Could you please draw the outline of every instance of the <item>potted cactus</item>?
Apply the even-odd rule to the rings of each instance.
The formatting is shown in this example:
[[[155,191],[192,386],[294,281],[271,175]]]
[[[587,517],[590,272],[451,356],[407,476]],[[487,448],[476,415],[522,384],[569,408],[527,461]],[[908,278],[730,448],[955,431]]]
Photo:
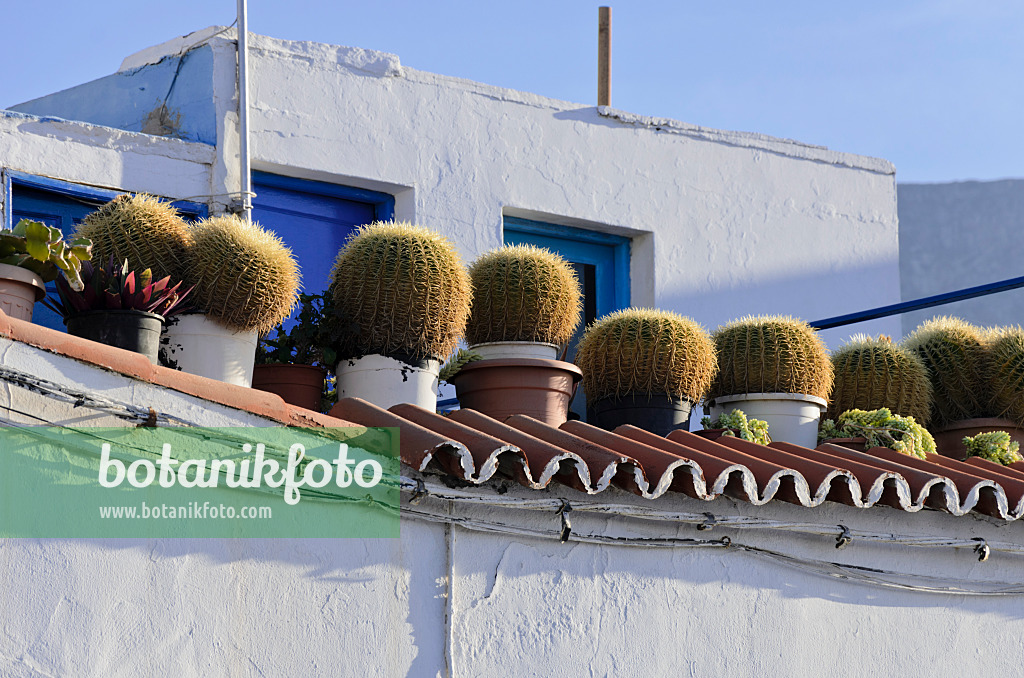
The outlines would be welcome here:
[[[82,289],[81,271],[82,262],[89,260],[91,253],[91,243],[87,238],[79,237],[69,242],[64,242],[60,230],[30,219],[22,219],[12,230],[0,229],[0,307],[8,316],[31,322],[35,302],[46,296],[44,284],[55,280],[60,272],[64,272],[69,286],[77,291]]]
[[[190,238],[189,226],[179,215],[176,209],[168,203],[144,194],[121,194],[89,215],[77,227],[76,236],[89,239],[93,245],[92,253],[94,261],[105,262],[112,257],[115,262],[128,261],[130,268],[139,273],[149,268],[154,279],[169,277],[173,280],[182,280],[185,267],[185,254]]]
[[[165,361],[184,371],[243,386],[251,386],[258,335],[267,333],[289,315],[297,302],[300,277],[298,266],[291,252],[275,234],[231,214],[203,220],[191,227],[185,257],[185,279],[195,287],[190,302],[196,312],[183,314],[170,323],[165,331]]]
[[[812,448],[816,446],[819,417],[826,407],[833,383],[833,368],[823,342],[807,323],[785,316],[759,316],[742,318],[720,327],[713,335],[718,357],[719,371],[711,386],[707,402],[712,417],[735,408],[741,409],[749,416],[767,421],[772,432],[772,439]]]
[[[469,270],[474,292],[465,334],[471,350],[484,359],[526,357],[555,359],[561,346],[567,343],[581,321],[582,295],[573,269],[562,257],[548,250],[530,245],[508,245],[485,254],[475,261]]]
[[[359,397],[385,408],[404,401],[435,410],[440,361],[452,353],[464,331],[473,291],[467,272],[451,242],[433,231],[407,223],[379,222],[360,227],[342,248],[334,264],[328,292],[334,305],[330,326],[332,346],[337,352],[337,397]]]
[[[446,380],[455,385],[461,407],[480,411],[499,420],[514,414],[525,414],[556,427],[566,421],[570,401],[582,374],[576,366],[556,359],[560,348],[565,346],[580,323],[581,293],[574,271],[564,259],[548,250],[528,245],[509,245],[482,255],[469,269],[474,294],[465,335],[473,361],[461,365],[457,372]]]
[[[588,421],[608,430],[622,424],[632,424],[662,436],[675,429],[688,430],[691,407],[705,396],[717,369],[714,346],[704,330],[694,321],[668,311],[631,308],[612,313],[598,320],[587,329],[579,344],[576,360],[583,373],[583,384],[588,406]]]
[[[70,334],[145,355],[153,363],[157,362],[160,335],[164,320],[183,309],[182,303],[191,290],[181,290],[181,281],[171,286],[169,276],[154,282],[148,268],[138,275],[131,270],[126,259],[119,267],[111,257],[103,267],[88,261],[83,262],[81,270],[81,290],[74,289],[69,279],[63,273],[56,281],[57,297],[44,300],[44,304],[62,317]]]
[[[261,338],[257,348],[252,384],[253,388],[275,393],[291,404],[313,410],[320,410],[325,388],[325,378],[328,366],[334,366],[337,362],[334,350],[327,346],[326,327],[325,319],[330,312],[330,307],[325,308],[325,299],[323,295],[300,294],[298,311],[291,326],[281,323],[269,334]]]
[[[927,368],[917,354],[908,351],[885,336],[873,337],[861,334],[852,336],[849,341],[831,354],[834,376],[834,386],[826,415],[829,419],[836,419],[844,412],[855,409],[870,411],[885,408],[899,416],[912,417],[922,425],[928,425],[931,414],[932,389]]]

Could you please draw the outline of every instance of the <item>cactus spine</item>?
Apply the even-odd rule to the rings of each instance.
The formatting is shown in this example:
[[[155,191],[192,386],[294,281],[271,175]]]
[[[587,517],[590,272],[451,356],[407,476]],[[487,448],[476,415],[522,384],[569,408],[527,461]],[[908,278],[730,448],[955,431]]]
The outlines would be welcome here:
[[[1016,326],[995,329],[988,337],[987,348],[990,369],[989,386],[991,397],[991,412],[997,416],[1005,417],[1024,427],[1024,329]]]
[[[357,357],[369,354],[403,354],[415,358],[443,358],[452,353],[464,331],[472,296],[472,288],[468,274],[451,242],[438,233],[406,223],[378,223],[361,227],[338,254],[331,276],[331,291],[335,300],[339,358]]]
[[[300,277],[298,267],[291,252],[276,235],[255,223],[248,223],[234,216],[218,216],[198,222],[192,230],[192,241],[188,250],[189,266],[186,275],[187,281],[195,285],[191,303],[235,331],[256,331],[264,335],[289,315],[297,302]]]
[[[563,258],[545,249],[529,245],[504,246],[482,256],[469,268],[474,291],[472,306],[466,329],[466,339],[471,344],[501,341],[525,341],[561,344],[567,343],[580,322],[581,310],[581,291],[573,269]]]
[[[715,350],[706,332],[694,321],[667,311],[630,308],[612,313],[596,321],[584,334],[577,351],[576,362],[583,373],[583,384],[589,404],[607,397],[623,396],[631,393],[658,394],[683,398],[693,403],[698,402],[707,391],[716,369]]]
[[[869,411],[886,408],[896,415],[913,418],[923,425],[927,425],[931,415],[932,389],[927,370],[919,356],[896,345],[886,336],[875,338],[856,334],[848,343],[833,352],[831,359],[834,371],[834,389],[826,417],[835,419],[848,410],[855,409]]]
[[[169,276],[174,281],[180,281],[185,274],[187,249],[190,241],[190,229],[173,206],[154,197],[142,194],[122,194],[87,216],[77,228],[75,236],[89,239],[92,243],[92,259],[102,265],[113,257],[114,262],[122,262],[127,259],[132,270],[140,274],[147,268],[151,270],[154,280]]]
[[[720,327],[713,335],[718,356],[719,370],[710,390],[710,397],[755,393],[789,393],[811,395],[828,400],[833,384],[833,369],[823,342],[807,323],[786,316],[760,316],[743,318]]]
[[[904,347],[918,355],[928,369],[933,389],[932,425],[943,426],[958,420],[989,416],[991,399],[988,395],[988,362],[982,330],[960,319],[943,316],[926,321],[904,340]]]

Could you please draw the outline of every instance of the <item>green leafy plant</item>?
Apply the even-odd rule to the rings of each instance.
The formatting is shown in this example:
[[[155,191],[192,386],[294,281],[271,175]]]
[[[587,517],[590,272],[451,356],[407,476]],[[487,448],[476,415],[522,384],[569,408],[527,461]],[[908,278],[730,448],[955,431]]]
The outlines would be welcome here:
[[[300,281],[299,268],[291,251],[276,235],[257,224],[247,222],[234,215],[211,217],[194,224],[187,250],[188,267],[185,279],[195,284],[193,303],[210,317],[236,331],[267,333],[284,320],[297,304]]]
[[[728,323],[714,332],[713,337],[718,357],[718,373],[710,388],[709,398],[750,393],[787,393],[811,395],[828,400],[833,386],[833,368],[824,344],[813,329],[805,322],[784,316],[750,316]]]
[[[332,321],[337,339],[338,357],[342,359],[360,357],[371,354],[402,355],[415,359],[443,359],[453,352],[465,329],[472,296],[472,287],[468,274],[451,242],[436,232],[406,223],[378,222],[360,228],[341,250],[335,262],[331,276],[335,312]]]
[[[189,226],[179,215],[176,209],[168,203],[157,198],[142,194],[124,194],[118,196],[87,216],[77,228],[76,235],[90,240],[93,244],[93,258],[97,261],[105,261],[112,257],[116,261],[128,260],[130,268],[139,273],[148,268],[156,280],[168,276],[176,280],[185,279],[186,250],[190,241]]]
[[[724,435],[731,436],[737,436],[744,440],[767,446],[772,441],[768,432],[768,422],[757,419],[748,419],[745,413],[737,408],[729,412],[720,414],[713,422],[710,416],[702,417],[701,424],[705,430],[712,429],[724,429]]]
[[[612,313],[598,320],[587,329],[578,346],[576,361],[583,374],[583,384],[589,404],[610,397],[619,397],[634,393],[683,398],[692,403],[698,402],[705,394],[716,370],[715,350],[704,329],[694,321],[671,312],[658,310],[630,308]]]
[[[854,409],[842,413],[837,420],[828,419],[822,422],[819,431],[819,441],[835,438],[864,438],[868,447],[885,447],[925,460],[927,454],[933,454],[937,451],[932,435],[912,418],[895,415],[886,407],[871,411]]]
[[[324,295],[299,294],[298,312],[293,314],[295,322],[286,330],[284,321],[261,339],[257,347],[256,364],[301,364],[332,369],[337,362],[336,352],[327,344],[331,343],[326,329]]]
[[[514,341],[542,342],[562,345],[568,342],[581,320],[582,296],[574,271],[567,261],[549,250],[529,245],[509,245],[485,254],[475,261],[469,270],[474,292],[471,310],[466,329],[466,338],[470,345],[489,342]]]
[[[959,319],[943,316],[934,318],[922,324],[904,340],[903,346],[920,357],[929,372],[933,390],[933,401],[931,423],[940,427],[959,420],[990,416],[989,366],[983,330]]]
[[[963,442],[967,450],[967,457],[977,456],[999,464],[1006,465],[1024,460],[1019,452],[1019,443],[1011,440],[1010,434],[1005,431],[995,431],[978,434],[972,437],[968,436],[963,438]]]
[[[139,274],[131,270],[126,260],[119,266],[115,265],[112,259],[108,259],[107,265],[97,267],[90,261],[83,262],[81,272],[83,285],[81,290],[73,289],[69,279],[62,274],[56,281],[57,296],[43,300],[44,304],[65,319],[87,312],[102,310],[131,310],[154,313],[167,318],[183,310],[183,302],[191,290],[181,290],[181,281],[171,286],[169,277],[154,281],[148,269]]]
[[[59,229],[47,226],[41,222],[22,218],[13,229],[0,229],[0,263],[21,267],[36,273],[45,282],[54,281],[60,272],[64,272],[70,288],[81,291],[83,285],[81,277],[82,263],[91,259],[92,242],[86,237],[78,237],[69,242],[65,242]]]
[[[439,375],[439,381],[448,381],[456,374],[467,364],[481,359],[480,354],[464,349],[460,349],[440,368]]]
[[[843,412],[854,409],[873,410],[886,407],[896,414],[913,417],[923,425],[927,425],[931,416],[932,388],[927,369],[919,356],[894,343],[886,336],[872,337],[856,334],[844,345],[832,353],[831,357],[834,373],[834,387],[826,416],[835,419]]]

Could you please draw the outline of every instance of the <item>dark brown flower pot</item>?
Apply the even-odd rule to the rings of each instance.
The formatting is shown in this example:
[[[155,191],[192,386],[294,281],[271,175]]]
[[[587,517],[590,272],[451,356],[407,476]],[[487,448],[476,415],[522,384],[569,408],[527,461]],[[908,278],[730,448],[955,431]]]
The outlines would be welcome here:
[[[964,437],[995,431],[1005,431],[1009,433],[1012,441],[1016,441],[1021,444],[1021,448],[1024,449],[1024,429],[1012,421],[1000,418],[975,418],[954,422],[942,428],[932,432],[936,445],[938,454],[963,461],[966,457],[966,448],[962,441]]]
[[[464,366],[449,381],[455,386],[460,407],[475,410],[499,420],[518,414],[527,415],[557,428],[567,420],[569,403],[583,374],[574,364],[556,360],[521,358],[474,361]]]
[[[164,317],[154,313],[135,310],[122,310],[106,309],[83,313],[65,318],[65,324],[69,334],[144,355],[151,363],[157,364],[159,344]]]
[[[664,436],[674,430],[689,431],[689,421],[692,403],[682,398],[658,394],[635,393],[619,397],[603,398],[588,406],[588,422],[607,430],[613,430],[620,425],[629,424],[654,434]]]
[[[287,403],[315,411],[320,411],[325,375],[325,371],[319,367],[295,364],[266,364],[254,366],[252,388],[277,394]]]

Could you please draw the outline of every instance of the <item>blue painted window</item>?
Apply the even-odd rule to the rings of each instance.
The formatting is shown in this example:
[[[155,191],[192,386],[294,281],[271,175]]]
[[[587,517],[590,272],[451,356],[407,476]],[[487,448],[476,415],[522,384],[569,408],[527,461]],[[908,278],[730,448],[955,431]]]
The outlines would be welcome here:
[[[257,194],[253,201],[252,219],[275,232],[292,249],[301,267],[303,292],[320,293],[326,288],[333,263],[340,249],[356,227],[376,221],[393,220],[394,208],[394,197],[387,194],[314,181],[297,179],[260,172],[253,172],[253,190]]]
[[[573,265],[584,294],[584,321],[569,343],[566,358],[570,362],[574,360],[576,347],[584,329],[596,319],[617,310],[628,307],[630,303],[630,240],[625,237],[507,216],[503,220],[505,244],[532,244],[558,253]],[[572,410],[583,419],[585,405],[582,393],[578,393],[572,404]]]
[[[4,225],[9,229],[21,219],[26,218],[37,220],[60,229],[65,236],[70,236],[84,217],[122,192],[80,185],[54,179],[5,170],[3,176],[6,192],[12,198],[5,204]],[[64,330],[63,320],[57,315],[38,302],[33,310],[33,322],[53,329]],[[185,218],[190,221],[207,215],[206,205],[184,201],[172,202]],[[56,294],[53,283],[47,283],[47,294]]]

